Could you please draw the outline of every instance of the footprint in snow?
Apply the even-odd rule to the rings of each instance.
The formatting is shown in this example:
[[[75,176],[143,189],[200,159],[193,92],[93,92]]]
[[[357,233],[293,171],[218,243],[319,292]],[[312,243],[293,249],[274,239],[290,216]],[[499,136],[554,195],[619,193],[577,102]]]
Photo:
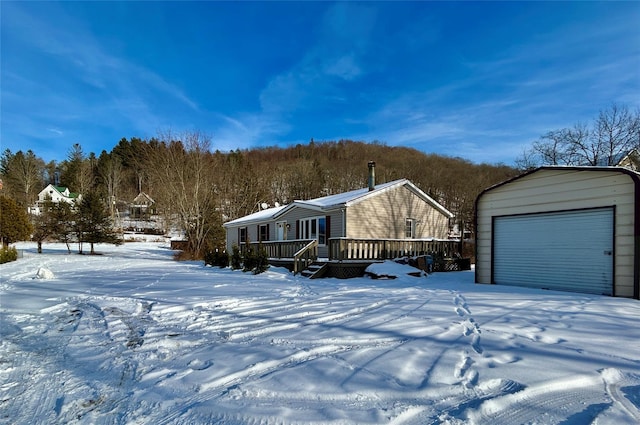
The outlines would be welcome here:
[[[208,368],[213,364],[210,360],[206,360],[194,359],[189,362],[188,367],[193,370],[204,370]]]

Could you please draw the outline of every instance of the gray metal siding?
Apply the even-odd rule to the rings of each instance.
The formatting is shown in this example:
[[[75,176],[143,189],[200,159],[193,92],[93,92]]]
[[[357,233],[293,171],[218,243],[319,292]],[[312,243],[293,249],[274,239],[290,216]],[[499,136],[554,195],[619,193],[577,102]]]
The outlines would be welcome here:
[[[522,215],[494,217],[494,250],[493,277],[494,283],[508,285],[542,288],[608,295],[613,295],[614,223],[614,207],[607,208]]]

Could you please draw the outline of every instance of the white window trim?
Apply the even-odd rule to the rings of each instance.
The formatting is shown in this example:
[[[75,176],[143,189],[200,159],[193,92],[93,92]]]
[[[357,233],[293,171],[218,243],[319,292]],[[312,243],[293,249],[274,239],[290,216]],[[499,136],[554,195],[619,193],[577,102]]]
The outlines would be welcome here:
[[[315,216],[304,218],[299,220],[299,235],[300,239],[314,239],[318,240],[318,246],[326,246],[327,240],[326,216]],[[319,230],[320,228],[319,224],[320,220],[325,220],[325,228],[323,236],[324,240],[324,243],[321,242]],[[316,236],[314,238],[313,233],[307,234],[307,222],[311,227],[311,222],[315,222],[316,230]]]
[[[411,218],[407,217],[406,219],[405,217],[404,235],[406,239],[415,239],[416,237],[416,232],[417,222],[415,218]],[[409,229],[410,236],[407,235],[407,229]]]

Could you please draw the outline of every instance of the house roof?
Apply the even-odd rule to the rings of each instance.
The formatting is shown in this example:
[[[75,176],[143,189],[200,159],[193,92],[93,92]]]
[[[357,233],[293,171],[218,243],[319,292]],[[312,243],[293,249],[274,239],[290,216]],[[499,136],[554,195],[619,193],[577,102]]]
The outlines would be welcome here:
[[[300,206],[305,206],[313,208],[329,209],[346,206],[362,200],[368,197],[377,195],[383,191],[395,186],[401,181],[408,181],[404,179],[377,185],[373,191],[371,191],[367,188],[363,188],[338,194],[326,196],[309,200],[297,200],[291,205],[296,204]]]
[[[615,154],[611,159],[611,162],[616,166],[620,166],[623,161],[629,157],[635,155],[640,155],[640,152],[635,148],[631,149],[631,150]],[[609,158],[603,158],[598,161],[597,166],[609,166]]]
[[[334,195],[330,195],[309,200],[296,200],[285,206],[276,207],[263,210],[225,223],[224,226],[232,226],[240,224],[248,224],[254,222],[261,222],[277,218],[293,208],[303,208],[321,211],[329,211],[353,205],[390,190],[403,186],[405,186],[415,194],[451,219],[454,215],[408,180],[406,179],[401,179],[378,185],[372,190],[365,188],[359,189]]]
[[[278,206],[280,207],[275,207],[264,209],[246,216],[241,217],[230,221],[223,224],[223,226],[232,226],[240,224],[249,224],[255,222],[262,222],[268,220],[272,218],[279,212],[287,206]]]
[[[415,194],[447,216],[453,217],[453,214],[421,190],[407,179],[401,179],[378,185],[372,190],[365,188],[355,190],[339,194],[327,196],[305,201],[295,201],[287,206],[289,209],[297,207],[304,207],[312,209],[318,209],[324,211],[351,206],[372,197],[377,196],[387,191],[403,186],[405,186]],[[279,214],[284,214],[284,210]]]
[[[139,203],[143,201],[147,201],[150,203],[155,203],[155,202],[149,195],[144,192],[140,192],[134,199],[133,202],[135,203]]]
[[[44,192],[48,188],[50,187],[56,190],[61,196],[69,198],[78,198],[80,194],[72,192],[69,191],[69,195],[67,196],[63,193],[68,190],[68,187],[61,186],[57,186],[52,184],[48,184],[40,193]]]

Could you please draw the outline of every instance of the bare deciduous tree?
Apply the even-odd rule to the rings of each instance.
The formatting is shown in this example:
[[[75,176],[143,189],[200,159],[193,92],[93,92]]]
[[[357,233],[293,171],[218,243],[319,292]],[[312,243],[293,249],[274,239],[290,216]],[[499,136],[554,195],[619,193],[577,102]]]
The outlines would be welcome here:
[[[3,183],[7,185],[6,189],[20,206],[25,207],[32,205],[35,201],[37,195],[43,187],[44,161],[36,156],[33,151],[29,150],[25,153],[19,150],[16,154],[12,154],[8,149],[3,152],[1,162],[1,170]]]
[[[632,112],[624,105],[612,104],[609,108],[601,111],[590,127],[586,124],[577,124],[570,128],[565,128],[548,132],[532,144],[531,148],[525,150],[520,158],[516,159],[516,164],[522,169],[530,169],[542,165],[609,166],[615,165],[622,155],[627,153],[634,148],[640,148],[640,111]]]
[[[103,151],[98,159],[97,172],[100,185],[104,192],[109,206],[109,211],[111,219],[114,220],[115,214],[115,205],[118,198],[120,185],[123,177],[123,168],[119,157],[115,155],[109,154]]]
[[[163,134],[159,141],[148,145],[146,151],[147,171],[154,189],[153,195],[161,210],[166,214],[177,218],[179,226],[185,233],[188,240],[191,254],[198,259],[203,255],[211,238],[222,223],[215,192],[216,187],[215,168],[210,150],[210,138],[194,131],[177,137],[169,133]]]

